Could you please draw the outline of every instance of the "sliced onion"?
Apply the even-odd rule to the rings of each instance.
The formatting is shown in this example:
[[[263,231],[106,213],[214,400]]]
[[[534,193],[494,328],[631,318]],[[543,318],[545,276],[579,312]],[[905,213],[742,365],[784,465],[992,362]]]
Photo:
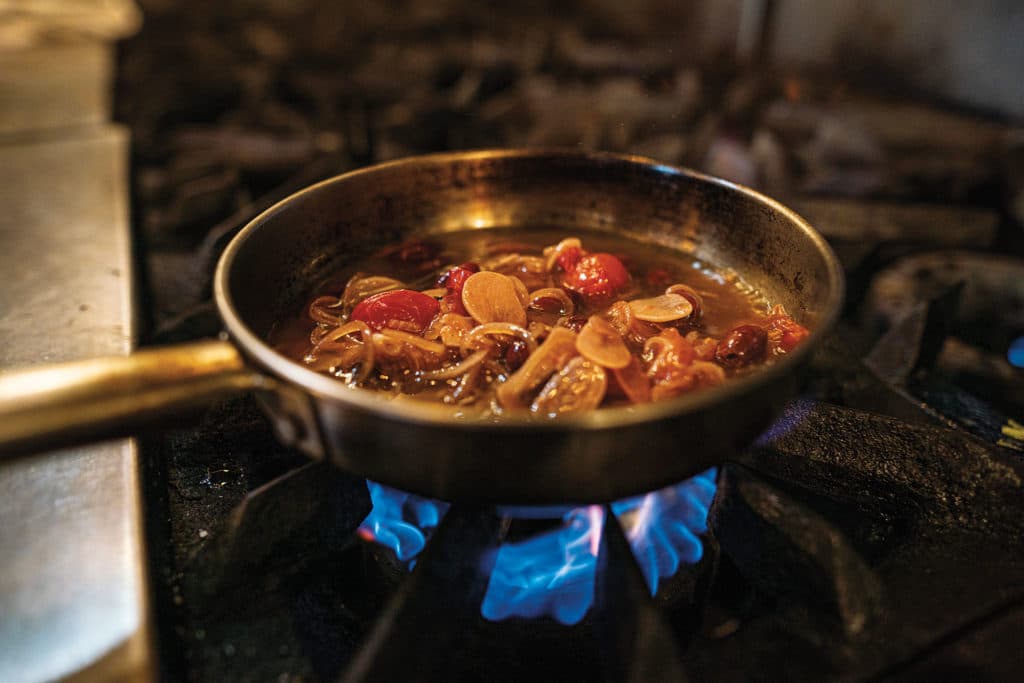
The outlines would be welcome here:
[[[440,369],[421,373],[421,377],[425,380],[431,381],[448,379],[460,376],[482,363],[486,358],[490,349],[481,349],[455,365]]]
[[[332,359],[318,357],[325,348],[334,344],[343,337],[356,332],[360,333],[362,340],[361,346],[363,356],[358,373],[353,379],[359,381],[365,379],[373,370],[376,356],[371,331],[368,325],[360,321],[352,321],[329,332],[320,340],[307,356],[307,364],[317,371],[328,369],[331,365],[324,367],[324,363],[335,363],[341,360],[340,354]]]
[[[325,372],[336,366],[337,363],[340,359],[340,355],[334,355],[328,354],[320,356],[314,356],[311,354],[304,357],[304,363],[312,370],[316,372]]]
[[[724,369],[714,363],[697,360],[692,364],[691,369],[697,379],[700,386],[714,386],[724,382],[726,378]]]
[[[503,274],[522,273],[543,274],[547,272],[545,259],[538,256],[525,255],[518,253],[508,253],[480,261],[481,270],[499,272]]]
[[[375,366],[376,360],[376,348],[371,339],[372,333],[368,328],[363,334],[363,339],[364,357],[358,373],[354,378],[357,381],[363,381],[371,374]]]
[[[345,308],[350,308],[367,297],[388,291],[403,288],[403,283],[397,279],[381,276],[366,276],[357,272],[348,282],[340,299]]]
[[[627,302],[623,301],[618,301],[609,308],[605,314],[612,325],[621,336],[625,337],[632,331],[634,319],[633,311]]]
[[[687,339],[683,338],[675,328],[667,328],[657,335],[647,340],[644,346],[643,356],[647,361],[647,374],[651,377],[664,377],[690,365],[696,360],[696,353],[692,345]]]
[[[456,388],[452,391],[451,396],[454,401],[459,402],[471,392],[472,392],[485,365],[484,361],[470,368],[465,374],[463,374]]]
[[[530,321],[526,329],[529,333],[533,335],[534,339],[540,341],[546,338],[552,328],[552,326],[539,321]]]
[[[323,345],[336,342],[343,337],[356,332],[360,332],[364,340],[368,339],[371,331],[368,325],[361,321],[352,321],[336,328],[326,333],[319,341],[314,348],[310,351],[310,355],[314,355],[320,350]]]
[[[569,248],[582,249],[582,242],[577,238],[565,238],[556,245],[544,250],[546,258],[545,264],[545,268],[548,272],[552,271],[558,259],[565,250]]]
[[[424,337],[430,340],[438,340],[446,346],[451,347],[463,347],[468,333],[474,328],[474,323],[470,317],[452,313],[445,313],[435,318],[428,329],[424,332]]]
[[[550,332],[546,340],[526,360],[521,367],[496,389],[496,396],[499,403],[504,409],[522,405],[522,396],[537,387],[576,354],[575,343],[576,334],[570,330],[560,327],[554,327]]]
[[[537,341],[534,335],[525,328],[511,323],[500,322],[482,324],[475,327],[468,333],[463,344],[463,348],[472,349],[485,337],[492,336],[512,336],[523,340],[527,345],[529,353],[533,353],[538,347]]]
[[[517,269],[523,273],[542,274],[547,273],[546,261],[543,257],[526,255],[521,257]]]
[[[318,323],[333,325],[340,325],[344,323],[346,319],[344,312],[339,310],[336,314],[327,309],[341,309],[342,299],[327,295],[319,297],[312,301],[308,309],[308,314],[311,319]]]
[[[331,329],[323,324],[319,324],[314,327],[310,334],[309,339],[311,345],[316,346]]]
[[[534,308],[541,308],[538,304],[539,301],[546,299],[555,299],[561,304],[560,315],[567,316],[573,315],[575,311],[574,303],[563,289],[552,287],[547,287],[536,290],[528,295],[528,306]]]
[[[548,268],[548,261],[542,256],[523,256],[521,260],[522,265],[522,269],[528,272],[545,272]]]
[[[382,346],[388,346],[388,342],[395,344],[406,344],[430,353],[439,354],[443,354],[445,350],[444,344],[428,340],[416,335],[401,331],[392,329],[384,329],[379,332],[373,334],[374,342],[383,341]]]
[[[652,399],[656,401],[681,395],[699,388],[714,386],[726,380],[724,370],[716,364],[702,361],[695,361],[691,365],[674,371],[655,381],[652,391]]]
[[[581,357],[577,357],[570,360],[566,366],[550,378],[529,408],[532,412],[552,417],[594,409],[602,403],[607,387],[607,375],[602,367]]]

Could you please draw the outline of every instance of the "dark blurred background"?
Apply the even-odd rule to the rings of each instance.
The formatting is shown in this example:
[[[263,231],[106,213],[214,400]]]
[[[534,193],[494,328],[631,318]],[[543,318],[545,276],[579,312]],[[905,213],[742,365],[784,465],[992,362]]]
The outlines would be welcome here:
[[[980,220],[991,248],[1019,248],[1024,210],[1024,134],[1013,125],[1024,115],[1024,88],[1018,74],[1024,62],[1024,7],[1010,0],[977,3],[771,0],[717,2],[576,0],[562,3],[408,2],[343,3],[308,0],[236,0],[215,3],[142,0],[143,28],[119,47],[115,117],[132,128],[136,225],[148,252],[152,277],[178,279],[171,297],[157,295],[150,325],[157,330],[205,299],[206,274],[227,236],[258,209],[308,182],[349,168],[413,154],[450,149],[535,145],[564,145],[635,153],[712,172],[792,202],[829,235],[864,247],[888,221],[865,220],[865,205],[835,199],[984,208],[993,214],[938,213],[919,218],[916,228],[936,232],[951,246],[976,238]]]

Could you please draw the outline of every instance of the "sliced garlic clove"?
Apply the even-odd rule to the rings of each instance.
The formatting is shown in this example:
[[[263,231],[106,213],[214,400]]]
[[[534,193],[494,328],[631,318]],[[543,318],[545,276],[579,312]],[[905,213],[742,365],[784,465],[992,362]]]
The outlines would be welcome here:
[[[472,275],[465,281],[462,292],[462,302],[467,312],[479,323],[506,322],[525,327],[527,321],[525,308],[520,300],[520,291],[513,278],[491,271],[482,271]]]
[[[684,297],[693,305],[694,310],[691,315],[695,318],[700,318],[704,309],[703,298],[694,288],[684,284],[674,284],[665,289],[665,294],[676,294]]]
[[[693,306],[687,298],[679,294],[667,293],[655,297],[630,301],[629,305],[635,318],[648,322],[663,323],[682,319],[691,315],[693,311]]]
[[[515,287],[517,296],[522,307],[525,308],[528,306],[530,299],[529,291],[521,279],[515,276],[509,276]]]
[[[590,410],[599,406],[603,399],[607,388],[607,374],[602,367],[582,357],[575,357],[561,370],[550,378],[531,405],[530,410],[535,413],[551,417]]]
[[[609,322],[597,316],[592,316],[580,331],[576,340],[576,349],[584,357],[597,364],[610,369],[623,369],[631,363],[632,355],[617,331]]]

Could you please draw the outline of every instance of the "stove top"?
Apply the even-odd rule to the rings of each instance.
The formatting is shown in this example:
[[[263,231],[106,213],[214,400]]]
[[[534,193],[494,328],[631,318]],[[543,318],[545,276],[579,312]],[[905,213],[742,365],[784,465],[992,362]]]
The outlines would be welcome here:
[[[825,233],[846,267],[850,293],[842,322],[814,359],[804,393],[757,443],[714,472],[651,497],[560,513],[553,519],[513,519],[502,511],[434,502],[396,494],[279,447],[253,399],[241,398],[211,407],[197,427],[143,440],[146,519],[161,668],[168,680],[522,680],[527,678],[625,680],[1016,680],[1024,658],[1014,641],[1024,624],[1024,441],[1021,354],[1024,238],[1015,206],[1020,149],[1007,123],[927,102],[898,99],[818,74],[768,72],[720,60],[698,65],[666,49],[633,23],[608,33],[519,11],[499,33],[480,33],[485,19],[469,11],[459,23],[412,11],[388,41],[348,44],[341,38],[373,34],[386,18],[310,2],[288,11],[268,2],[229,33],[223,10],[196,5],[187,12],[154,2],[142,33],[121,51],[118,111],[135,133],[135,206],[151,345],[217,335],[220,325],[208,300],[210,269],[223,245],[248,218],[305,184],[358,166],[407,154],[469,147],[560,143],[648,154],[755,186],[792,204]]]

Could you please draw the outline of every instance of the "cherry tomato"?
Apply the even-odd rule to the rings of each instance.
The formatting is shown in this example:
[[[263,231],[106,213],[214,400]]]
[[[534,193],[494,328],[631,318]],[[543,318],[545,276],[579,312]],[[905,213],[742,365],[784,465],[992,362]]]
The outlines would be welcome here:
[[[630,275],[620,260],[616,256],[606,253],[594,253],[582,257],[566,274],[565,285],[588,299],[611,299],[630,281]]]
[[[465,281],[473,274],[480,271],[479,264],[468,262],[450,269],[438,278],[437,284],[446,288],[447,291],[444,298],[448,310],[459,315],[468,315],[462,301],[462,291]]]
[[[473,262],[467,262],[457,266],[453,267],[441,274],[438,278],[436,283],[438,287],[449,287],[449,279],[453,276],[459,276],[459,271],[468,271],[468,273],[461,276],[463,281],[470,274],[479,272],[480,268],[478,264]]]
[[[789,353],[809,336],[809,330],[785,315],[774,315],[768,322],[769,341],[777,341],[777,346],[782,352]]]
[[[780,341],[780,348],[787,353],[791,351],[795,348],[809,335],[809,331],[805,328],[800,327],[798,330],[790,330],[784,333]]]
[[[577,247],[566,247],[556,260],[558,265],[566,272],[570,272],[581,259],[583,254],[581,249]]]
[[[408,331],[423,332],[430,323],[439,310],[439,303],[431,297],[416,291],[403,289],[385,292],[368,297],[359,303],[352,312],[351,319],[366,322],[371,328],[378,330],[389,327],[397,327]]]

